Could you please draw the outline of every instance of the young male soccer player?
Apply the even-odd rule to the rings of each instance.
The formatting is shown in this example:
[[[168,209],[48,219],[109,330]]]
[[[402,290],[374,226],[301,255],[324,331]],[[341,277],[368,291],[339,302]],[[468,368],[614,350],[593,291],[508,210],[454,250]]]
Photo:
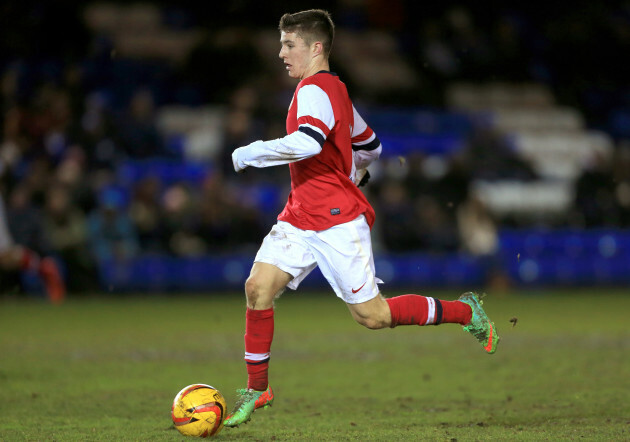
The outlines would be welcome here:
[[[488,353],[494,353],[499,339],[494,325],[487,317],[476,294],[467,292],[456,301],[445,301],[417,295],[407,295],[386,299],[379,292],[372,253],[370,231],[376,214],[358,187],[368,165],[379,157],[382,148],[379,140],[353,107],[345,86],[329,68],[328,58],[333,41],[334,25],[328,13],[322,10],[309,10],[282,16],[279,27],[281,34],[281,49],[279,54],[290,77],[300,80],[290,105],[286,125],[288,135],[280,139],[255,142],[235,150],[232,155],[235,171],[241,171],[248,167],[264,167],[289,164],[291,179],[291,191],[286,205],[260,247],[245,286],[247,302],[245,334],[245,358],[248,375],[248,387],[239,391],[240,397],[232,413],[226,417],[225,426],[236,426],[249,420],[255,409],[272,405],[274,394],[268,383],[268,368],[274,328],[273,300],[287,287],[294,289],[317,265],[339,298],[345,301],[354,320],[368,328],[377,329],[402,325],[436,325],[442,323],[459,323],[479,341]]]
[[[36,271],[43,283],[49,300],[54,303],[58,304],[64,301],[66,293],[66,288],[57,265],[53,259],[49,257],[42,258],[35,252],[19,244],[15,244],[7,226],[5,210],[2,195],[0,195],[0,270],[19,270],[23,271],[30,270]]]

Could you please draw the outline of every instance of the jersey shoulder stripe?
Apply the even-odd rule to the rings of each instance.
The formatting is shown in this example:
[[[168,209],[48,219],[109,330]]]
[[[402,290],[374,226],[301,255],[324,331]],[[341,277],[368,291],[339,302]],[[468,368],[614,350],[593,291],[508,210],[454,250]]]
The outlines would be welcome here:
[[[311,137],[312,138],[316,141],[317,141],[322,148],[325,142],[325,137],[319,132],[315,130],[311,127],[306,125],[303,125],[298,128],[298,131],[303,133]]]
[[[325,137],[327,137],[331,130],[325,123],[318,119],[311,116],[303,116],[298,118],[297,122],[299,126],[307,125],[312,127],[315,130],[319,131]]]
[[[352,148],[354,151],[361,150],[371,151],[378,148],[381,144],[380,140],[376,136],[374,133],[372,139],[369,139],[362,143],[354,143],[352,144]]]

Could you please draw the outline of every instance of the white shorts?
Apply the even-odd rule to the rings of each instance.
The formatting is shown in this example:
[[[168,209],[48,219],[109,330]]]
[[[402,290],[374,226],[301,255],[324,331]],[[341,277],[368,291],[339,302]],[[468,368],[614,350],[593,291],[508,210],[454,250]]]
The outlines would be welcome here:
[[[8,229],[6,214],[3,200],[0,194],[0,252],[3,252],[9,249],[13,245],[13,241]]]
[[[372,299],[380,293],[376,283],[383,283],[376,276],[371,244],[370,230],[364,216],[361,215],[354,220],[322,231],[302,230],[286,222],[278,221],[263,241],[254,261],[271,264],[292,275],[293,279],[286,287],[296,290],[303,279],[318,265],[322,273],[339,298],[350,304],[361,303]]]

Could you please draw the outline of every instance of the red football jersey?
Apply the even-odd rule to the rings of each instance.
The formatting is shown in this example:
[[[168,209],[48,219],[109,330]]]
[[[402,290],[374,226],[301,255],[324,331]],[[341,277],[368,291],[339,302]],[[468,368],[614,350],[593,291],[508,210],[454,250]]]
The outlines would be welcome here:
[[[371,141],[372,147],[381,146],[373,132],[355,112],[345,85],[334,73],[322,71],[299,82],[289,108],[286,124],[287,134],[300,130],[318,141],[322,148],[320,153],[310,158],[290,163],[291,189],[286,205],[277,220],[285,221],[303,230],[324,230],[336,225],[350,221],[363,213],[371,229],[375,218],[375,212],[364,195],[355,184],[353,180],[353,142],[356,146]]]

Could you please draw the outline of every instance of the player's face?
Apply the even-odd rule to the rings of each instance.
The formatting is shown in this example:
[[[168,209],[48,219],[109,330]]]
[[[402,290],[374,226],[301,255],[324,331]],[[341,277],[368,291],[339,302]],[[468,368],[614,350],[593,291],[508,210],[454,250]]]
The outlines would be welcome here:
[[[308,71],[313,59],[311,55],[311,48],[307,45],[305,41],[294,32],[287,32],[281,31],[281,48],[279,56],[284,63],[290,77],[299,79],[303,79]]]

